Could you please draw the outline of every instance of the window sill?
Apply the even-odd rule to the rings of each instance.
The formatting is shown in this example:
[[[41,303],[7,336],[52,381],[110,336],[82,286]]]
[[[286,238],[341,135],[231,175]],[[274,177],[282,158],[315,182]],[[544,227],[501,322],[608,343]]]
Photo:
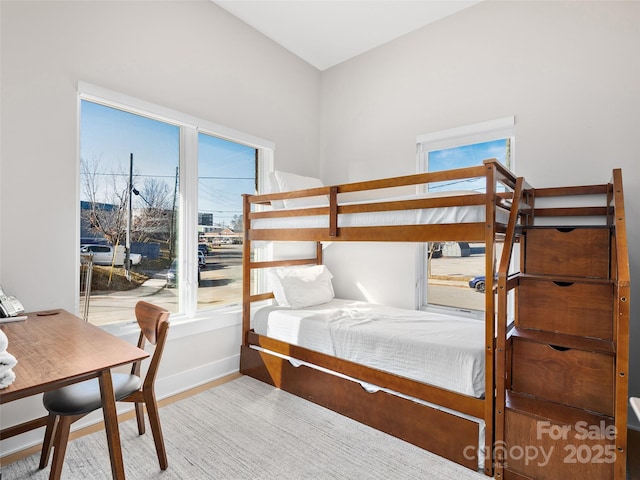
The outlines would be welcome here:
[[[217,330],[240,325],[241,323],[241,305],[233,305],[231,306],[199,311],[193,316],[189,317],[183,314],[172,314],[170,318],[171,326],[169,340],[179,338],[186,337]],[[101,328],[115,336],[126,340],[130,339],[135,343],[139,333],[139,329],[135,321],[124,324],[112,325],[106,325]]]

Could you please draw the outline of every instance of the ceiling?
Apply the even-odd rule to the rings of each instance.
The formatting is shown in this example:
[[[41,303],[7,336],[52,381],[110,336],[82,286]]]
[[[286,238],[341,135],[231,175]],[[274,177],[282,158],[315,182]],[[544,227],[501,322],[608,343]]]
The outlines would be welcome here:
[[[477,3],[482,0],[292,0],[212,0],[218,5],[296,55],[322,71],[367,51]]]

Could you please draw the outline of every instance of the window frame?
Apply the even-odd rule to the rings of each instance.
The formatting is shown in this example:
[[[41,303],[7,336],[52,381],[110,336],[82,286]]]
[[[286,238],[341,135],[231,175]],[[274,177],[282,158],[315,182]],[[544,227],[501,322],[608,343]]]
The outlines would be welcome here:
[[[185,322],[202,319],[206,319],[210,322],[212,317],[211,312],[216,311],[216,320],[220,319],[222,326],[239,323],[240,304],[223,305],[204,309],[198,309],[197,300],[197,263],[198,221],[198,134],[202,133],[245,145],[256,149],[258,153],[258,164],[256,169],[258,193],[266,191],[266,184],[269,172],[273,171],[275,143],[255,136],[137,98],[107,89],[87,82],[79,81],[77,90],[78,94],[78,124],[77,173],[76,188],[79,206],[80,192],[80,114],[82,101],[88,101],[177,126],[180,130],[179,167],[180,171],[179,192],[179,210],[178,227],[180,242],[178,247],[180,270],[184,272],[183,287],[179,289],[178,312],[171,314],[172,321]],[[127,334],[136,321],[132,318],[121,322],[100,326],[106,330],[116,334]],[[79,275],[76,279],[75,291],[76,295],[75,302],[79,309],[80,299],[80,280]],[[79,255],[76,261],[80,266]],[[203,325],[205,331],[210,329]]]
[[[510,138],[510,162],[509,169],[514,172],[515,158],[515,115],[496,119],[447,129],[418,135],[416,139],[416,173],[423,173],[428,172],[428,158],[430,152],[440,150],[487,142],[506,138]],[[416,289],[415,294],[416,302],[416,308],[421,310],[444,311],[454,311],[458,314],[470,316],[474,318],[484,319],[484,311],[472,311],[458,307],[433,304],[428,303],[427,292],[428,283],[426,261],[426,244],[422,243],[416,248]]]

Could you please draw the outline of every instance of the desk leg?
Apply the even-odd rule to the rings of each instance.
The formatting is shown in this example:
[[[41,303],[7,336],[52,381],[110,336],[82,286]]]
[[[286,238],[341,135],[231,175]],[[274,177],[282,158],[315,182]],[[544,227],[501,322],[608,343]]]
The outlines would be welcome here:
[[[99,377],[100,389],[103,408],[103,414],[111,462],[112,476],[114,480],[125,480],[125,475],[121,447],[116,406],[111,373],[109,369],[103,371]]]

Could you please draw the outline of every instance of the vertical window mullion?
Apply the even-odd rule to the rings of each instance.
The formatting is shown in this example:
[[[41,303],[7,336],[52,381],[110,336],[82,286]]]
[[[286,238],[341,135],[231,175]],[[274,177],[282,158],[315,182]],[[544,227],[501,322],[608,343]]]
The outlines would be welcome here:
[[[182,203],[183,218],[180,239],[180,260],[182,267],[182,284],[184,288],[180,289],[181,310],[188,316],[194,315],[197,309],[197,292],[198,284],[197,279],[198,209],[198,132],[196,128],[183,126],[181,134],[182,168],[180,187],[180,196]]]

